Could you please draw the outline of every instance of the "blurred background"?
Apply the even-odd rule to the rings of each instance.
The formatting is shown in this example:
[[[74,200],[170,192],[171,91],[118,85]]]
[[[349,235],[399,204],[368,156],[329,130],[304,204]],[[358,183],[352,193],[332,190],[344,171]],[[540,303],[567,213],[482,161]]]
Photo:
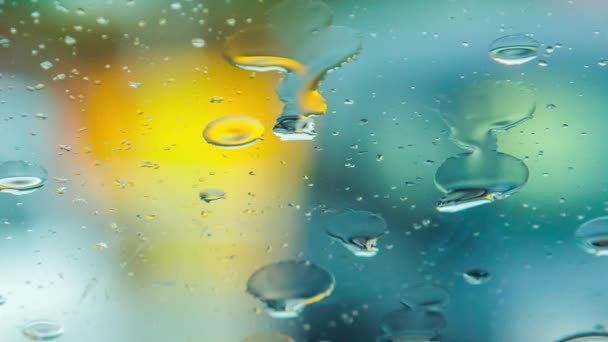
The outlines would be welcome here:
[[[435,284],[449,290],[450,302],[443,311],[448,325],[441,335],[448,342],[557,341],[572,334],[604,330],[608,309],[603,271],[608,260],[586,253],[575,243],[574,232],[585,221],[607,214],[608,161],[604,160],[608,75],[608,27],[605,20],[608,4],[601,0],[493,1],[431,0],[325,1],[333,13],[333,25],[346,26],[359,33],[363,48],[354,59],[327,74],[318,89],[327,102],[327,113],[315,118],[317,137],[309,141],[281,141],[270,131],[283,106],[275,91],[285,74],[280,71],[258,72],[236,68],[223,57],[222,44],[229,35],[267,21],[266,13],[278,0],[145,1],[141,0],[0,0],[0,161],[28,160],[46,168],[50,175],[44,188],[22,197],[0,192],[0,295],[6,300],[0,307],[0,341],[26,341],[21,329],[29,321],[43,319],[61,322],[65,331],[58,341],[240,341],[260,331],[277,331],[300,341],[374,341],[382,335],[381,317],[402,307],[400,300],[411,286]],[[463,152],[450,138],[450,131],[441,118],[437,101],[456,88],[481,80],[507,80],[524,83],[537,96],[534,118],[498,135],[498,150],[523,160],[531,172],[527,184],[511,198],[456,213],[439,213],[435,206],[442,195],[433,182],[436,170],[446,158]],[[245,292],[248,277],[263,265],[287,259],[308,259],[332,273],[337,283],[331,296],[306,308],[296,320],[273,319],[263,311],[263,304]],[[389,233],[379,238],[377,256],[360,259],[327,236],[324,226],[330,216],[349,209],[372,211],[386,218]],[[201,135],[207,124],[228,114],[255,117],[266,127],[262,141],[240,149],[224,149],[208,144]],[[519,66],[503,66],[489,58],[488,45],[497,38],[516,33],[531,34],[541,45],[539,58]],[[475,268],[487,270],[492,279],[477,287],[463,280],[462,273]],[[210,204],[200,200],[199,191],[222,189],[227,198]]]

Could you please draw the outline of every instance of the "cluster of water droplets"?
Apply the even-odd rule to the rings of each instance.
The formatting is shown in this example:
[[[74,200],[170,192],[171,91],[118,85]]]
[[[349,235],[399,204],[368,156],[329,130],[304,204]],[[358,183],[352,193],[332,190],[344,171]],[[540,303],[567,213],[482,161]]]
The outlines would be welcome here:
[[[462,88],[457,89],[451,97],[441,103],[441,115],[451,130],[451,137],[458,145],[468,151],[444,161],[437,171],[435,177],[436,186],[445,194],[438,203],[437,210],[444,212],[455,212],[506,198],[518,190],[527,182],[529,171],[523,161],[513,156],[497,151],[497,141],[496,132],[505,131],[531,118],[536,106],[534,93],[520,83],[507,81],[491,81],[487,80],[474,82]]]
[[[340,66],[359,51],[361,43],[357,33],[349,28],[331,25],[332,17],[330,10],[323,2],[314,0],[291,1],[287,0],[276,5],[267,12],[267,22],[263,25],[252,26],[237,32],[226,39],[223,51],[227,60],[239,68],[256,71],[283,71],[285,75],[277,90],[279,98],[285,105],[274,126],[273,133],[283,140],[309,140],[315,137],[314,123],[311,116],[325,114],[327,106],[325,100],[317,89],[328,70]]]

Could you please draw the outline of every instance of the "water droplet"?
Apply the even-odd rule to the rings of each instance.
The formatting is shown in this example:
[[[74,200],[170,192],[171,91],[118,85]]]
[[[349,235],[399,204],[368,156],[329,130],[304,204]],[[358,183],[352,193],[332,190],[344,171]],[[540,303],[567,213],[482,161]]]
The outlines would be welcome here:
[[[278,97],[285,104],[272,132],[282,140],[310,140],[315,137],[314,126],[311,116],[324,114],[327,109],[326,101],[317,89],[320,82],[328,71],[339,66],[347,61],[360,50],[360,40],[356,32],[344,27],[331,26],[331,13],[326,5],[319,1],[292,1],[288,0],[279,3],[270,9],[267,14],[268,21],[265,25],[251,26],[234,34],[226,39],[223,48],[224,54],[231,63],[240,68],[255,71],[267,71],[276,70],[287,73],[277,88]]]
[[[199,193],[200,200],[210,203],[218,201],[225,199],[225,193],[223,190],[215,189],[209,189]]]
[[[96,19],[96,22],[101,25],[107,25],[109,23],[109,19],[106,18],[102,16]]]
[[[448,304],[450,299],[450,295],[447,290],[436,285],[422,285],[407,289],[401,297],[401,302],[408,307],[417,309],[420,308],[425,308],[431,310],[438,310]]]
[[[226,116],[213,121],[208,124],[203,132],[203,137],[208,144],[224,148],[240,148],[252,145],[262,138],[264,130],[263,125],[255,118],[244,116]]]
[[[608,255],[608,216],[599,217],[586,222],[577,229],[575,233],[575,237],[580,246],[587,252],[599,256],[604,256]]]
[[[31,193],[44,186],[48,175],[46,169],[31,163],[23,161],[8,161],[0,164],[0,192],[15,195],[22,195]]]
[[[4,305],[6,302],[6,297],[5,297],[2,295],[0,295],[0,305]]]
[[[205,46],[205,40],[202,38],[193,38],[191,41],[192,46],[196,48],[201,48]]]
[[[556,108],[556,105],[554,104],[547,104],[545,107],[546,109],[551,110]]]
[[[405,307],[397,311],[390,313],[383,317],[381,323],[381,327],[384,332],[386,337],[391,341],[396,342],[428,342],[437,341],[438,335],[441,330],[445,329],[447,323],[442,313],[428,310],[418,310]]]
[[[527,182],[529,173],[527,166],[522,161],[508,154],[497,152],[497,131],[505,131],[531,118],[536,106],[535,97],[531,91],[516,82],[498,81],[478,81],[455,91],[452,98],[444,101],[441,106],[441,116],[451,129],[451,137],[458,145],[468,151],[444,161],[435,174],[435,181],[437,188],[446,194],[438,201],[437,210],[444,212],[455,212],[507,198],[521,188]]]
[[[173,10],[179,10],[183,7],[182,6],[180,2],[170,3],[170,8]]]
[[[548,62],[545,60],[539,60],[538,62],[538,66],[542,67],[546,67],[548,66]]]
[[[77,42],[76,38],[69,36],[65,36],[64,39],[65,44],[68,45],[73,45]]]
[[[53,63],[49,61],[44,61],[40,63],[40,65],[44,70],[48,70],[53,67]]]
[[[608,62],[603,58],[598,61],[598,66],[602,67],[606,67],[604,66],[608,65]]]
[[[236,24],[236,19],[234,18],[230,18],[226,19],[226,24],[229,26],[234,27]]]
[[[561,339],[556,342],[608,342],[608,333],[596,332],[590,332],[586,333],[581,333],[574,335]]]
[[[534,39],[523,34],[516,34],[499,38],[492,42],[489,47],[489,53],[491,58],[498,63],[511,66],[524,64],[538,57],[539,53],[539,43]]]
[[[383,217],[368,211],[356,211],[350,210],[334,216],[329,219],[325,227],[327,234],[331,237],[337,240],[346,248],[356,256],[363,257],[371,257],[377,254],[378,250],[376,245],[378,240],[386,231],[387,224]]]
[[[22,329],[22,333],[27,337],[34,340],[51,340],[59,337],[64,333],[64,328],[62,324],[58,322],[46,320],[37,320],[26,323]]]
[[[332,275],[321,267],[306,261],[290,260],[267,265],[259,269],[252,274],[247,283],[247,291],[253,296],[263,302],[269,315],[274,318],[296,318],[306,306],[320,301],[330,295],[333,290],[335,281]]]
[[[217,104],[221,103],[223,101],[223,97],[219,96],[212,96],[210,99],[210,103]]]
[[[250,336],[245,339],[244,342],[295,342],[295,339],[289,336],[275,332],[261,332]]]
[[[128,81],[129,86],[134,89],[139,89],[141,87],[141,83],[137,82],[130,81],[129,83]]]
[[[486,271],[481,269],[472,269],[463,273],[463,277],[466,282],[472,285],[480,285],[485,283],[489,281],[491,277],[489,273],[489,272]]]

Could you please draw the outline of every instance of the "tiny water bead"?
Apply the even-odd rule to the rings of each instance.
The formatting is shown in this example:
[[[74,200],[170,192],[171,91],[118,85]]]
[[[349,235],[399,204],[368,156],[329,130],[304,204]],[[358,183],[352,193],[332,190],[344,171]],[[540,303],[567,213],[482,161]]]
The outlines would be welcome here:
[[[539,42],[528,36],[523,34],[515,34],[502,37],[497,39],[491,43],[488,49],[489,51],[490,58],[501,64],[511,66],[523,64],[535,59],[539,56]]]
[[[491,277],[488,271],[480,269],[472,269],[467,271],[462,274],[465,281],[470,284],[473,285],[479,285],[483,284],[487,282],[491,279]]]
[[[8,161],[0,164],[0,193],[6,193],[14,195],[22,195],[31,193],[43,187],[49,174],[44,168],[32,163],[24,161]]]
[[[585,333],[581,333],[564,338],[557,341],[558,342],[608,342],[608,333],[598,332],[589,332]]]
[[[240,148],[252,145],[262,138],[264,131],[264,127],[258,119],[246,116],[226,116],[213,121],[208,124],[203,132],[203,137],[208,144],[224,148]]]
[[[329,219],[325,227],[327,234],[332,238],[337,240],[352,253],[356,256],[363,257],[371,257],[377,254],[378,248],[376,245],[379,238],[386,233],[387,224],[383,217],[377,214],[367,211],[359,211],[349,210],[345,212],[334,216]]]
[[[260,332],[245,338],[243,342],[295,342],[295,339],[289,336],[276,332]]]
[[[224,200],[226,195],[224,191],[219,189],[206,189],[208,190],[201,191],[199,194],[200,199],[205,202],[208,203],[216,202],[222,200]]]
[[[64,328],[62,324],[58,322],[54,321],[46,320],[35,320],[27,323],[23,326],[22,331],[23,335],[33,340],[50,340],[55,339],[61,336],[64,332]]]
[[[247,283],[247,292],[265,304],[267,313],[274,318],[296,318],[307,305],[318,302],[330,295],[334,288],[335,282],[334,277],[326,270],[308,261],[289,260],[266,265],[253,273]]]
[[[593,219],[584,223],[576,230],[575,235],[576,240],[583,250],[591,254],[598,256],[608,256],[608,216],[604,216]]]

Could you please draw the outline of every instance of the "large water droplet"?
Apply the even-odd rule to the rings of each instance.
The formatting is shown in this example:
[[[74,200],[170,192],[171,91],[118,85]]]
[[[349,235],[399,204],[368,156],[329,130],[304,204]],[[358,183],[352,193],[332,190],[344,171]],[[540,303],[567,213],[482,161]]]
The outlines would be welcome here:
[[[260,332],[246,338],[243,342],[295,342],[295,339],[289,336],[275,332]]]
[[[0,164],[0,192],[15,195],[22,195],[31,193],[43,187],[48,176],[47,171],[43,168],[30,162],[22,161],[8,161]]]
[[[447,323],[442,313],[428,310],[419,310],[406,307],[400,310],[390,313],[383,318],[381,323],[381,327],[390,341],[397,342],[425,342],[438,341],[438,335],[441,330],[445,329]]]
[[[584,223],[576,230],[575,237],[580,246],[587,252],[599,256],[604,256],[608,255],[608,216],[604,216],[593,219]]]
[[[360,39],[354,31],[347,28],[331,25],[331,14],[328,7],[322,2],[314,0],[285,0],[271,8],[267,14],[267,21],[265,25],[252,26],[238,32],[227,38],[224,45],[224,54],[229,61],[236,66],[247,70],[262,71],[278,70],[287,73],[277,90],[279,98],[284,104],[283,110],[276,123],[273,132],[283,140],[309,140],[315,137],[311,116],[324,114],[327,108],[325,100],[316,89],[328,70],[340,66],[360,50]]]
[[[336,215],[329,219],[326,225],[326,230],[329,236],[340,241],[340,243],[356,256],[365,257],[370,257],[376,255],[378,251],[376,244],[379,237],[385,233],[387,224],[382,216],[366,211],[356,211],[350,210],[343,213]]]
[[[224,148],[240,148],[252,145],[260,139],[264,131],[263,125],[255,118],[244,116],[226,116],[210,122],[206,127],[203,133],[203,137],[209,144]]]
[[[64,328],[62,324],[58,322],[46,320],[34,320],[36,321],[31,321],[25,324],[22,329],[22,333],[27,337],[34,340],[51,340],[59,337],[64,333]]]
[[[539,43],[532,38],[522,34],[516,34],[499,38],[492,42],[489,47],[489,56],[495,61],[502,64],[511,66],[524,64],[538,57],[539,53]]]
[[[293,318],[298,316],[307,305],[320,301],[330,295],[334,287],[334,278],[329,272],[311,262],[290,260],[266,265],[252,274],[247,283],[247,291],[265,304],[268,314],[274,318]]]
[[[423,308],[433,310],[438,310],[448,304],[450,299],[450,295],[446,289],[436,285],[422,285],[407,289],[405,293],[401,297],[401,302],[408,307],[416,309]]]
[[[497,151],[496,131],[505,131],[531,118],[536,106],[534,94],[519,83],[504,81],[478,81],[455,91],[452,97],[442,102],[441,116],[451,129],[451,137],[461,147],[469,151],[445,160],[436,172],[435,181],[437,187],[446,195],[438,202],[437,209],[444,212],[455,212],[509,197],[526,183],[529,175],[528,169],[522,161],[512,156]]]
[[[587,333],[581,333],[567,337],[556,342],[608,342],[608,333],[592,332]]]

